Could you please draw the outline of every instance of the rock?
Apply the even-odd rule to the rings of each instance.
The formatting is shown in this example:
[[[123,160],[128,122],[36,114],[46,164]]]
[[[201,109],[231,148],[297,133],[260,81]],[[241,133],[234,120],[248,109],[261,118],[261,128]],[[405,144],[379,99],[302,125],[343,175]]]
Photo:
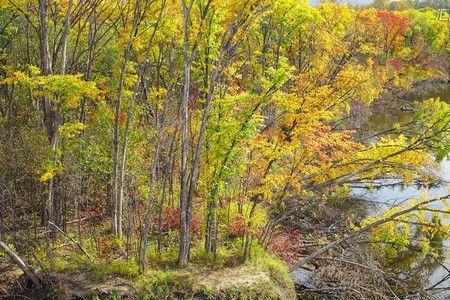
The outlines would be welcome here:
[[[317,284],[313,281],[312,277],[314,273],[314,270],[312,270],[304,268],[299,268],[291,272],[291,275],[295,284],[301,287],[312,289],[317,288]]]

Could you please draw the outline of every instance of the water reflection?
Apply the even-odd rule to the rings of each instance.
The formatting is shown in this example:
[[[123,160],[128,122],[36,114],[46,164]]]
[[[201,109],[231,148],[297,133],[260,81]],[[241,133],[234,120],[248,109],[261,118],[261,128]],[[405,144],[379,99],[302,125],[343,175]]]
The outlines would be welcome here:
[[[438,174],[442,179],[442,183],[436,186],[429,187],[421,186],[403,186],[394,180],[385,180],[381,183],[389,186],[383,186],[370,191],[366,188],[360,187],[356,187],[352,189],[352,193],[357,197],[377,204],[369,209],[369,214],[376,215],[382,212],[388,208],[402,203],[412,198],[419,198],[424,195],[431,197],[437,197],[446,195],[450,193],[450,160],[448,158],[440,163]],[[411,119],[412,113],[408,111],[398,111],[394,113],[385,113],[372,115],[369,120],[369,127],[372,132],[380,132],[390,128],[395,124],[407,122]],[[433,286],[439,282],[438,288],[450,288],[450,279],[439,283],[442,280],[449,276],[449,272],[445,268],[450,269],[450,262],[445,262],[443,267],[439,267],[430,275],[430,286]],[[446,102],[450,102],[450,85],[444,88],[432,91],[426,94],[408,96],[409,100],[420,100],[439,97]],[[446,240],[443,244],[446,252],[450,249],[450,240]],[[447,294],[442,297],[450,297],[450,293]]]

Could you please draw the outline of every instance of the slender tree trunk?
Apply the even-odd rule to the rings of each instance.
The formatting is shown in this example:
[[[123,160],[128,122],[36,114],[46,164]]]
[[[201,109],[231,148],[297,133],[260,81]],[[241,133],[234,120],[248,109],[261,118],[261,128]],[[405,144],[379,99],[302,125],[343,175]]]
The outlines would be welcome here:
[[[53,204],[52,213],[52,221],[58,226],[65,229],[65,213],[61,190],[62,188],[62,178],[61,174],[57,174],[50,180],[49,203]],[[62,46],[61,51],[61,64],[60,71],[61,75],[65,75],[66,71],[67,53],[67,48],[68,36],[70,25],[70,15],[73,1],[69,0],[64,22],[63,27],[63,31],[61,39]],[[52,141],[53,163],[56,165],[59,159],[57,153],[59,150],[59,129],[62,124],[61,112],[55,103],[53,106],[53,132]],[[50,230],[55,230],[52,226]]]
[[[50,53],[49,46],[49,40],[48,27],[47,20],[48,0],[39,0],[39,20],[40,28],[39,26],[40,44],[40,58],[41,64],[40,68],[43,75],[47,75],[51,73]],[[52,122],[52,104],[48,96],[44,96],[43,111],[44,109],[44,121],[46,128],[49,141],[51,141],[53,129]]]
[[[213,234],[213,238],[212,242],[211,251],[213,252],[214,258],[215,259],[217,259],[218,251],[218,233],[219,223],[219,219],[216,212],[214,217],[215,217],[214,223]]]
[[[120,109],[122,100],[124,79],[125,75],[125,71],[128,60],[129,53],[131,49],[130,43],[125,50],[122,63],[119,77],[118,90],[118,94],[115,107],[114,134],[113,132],[113,159],[112,178],[111,203],[111,227],[113,234],[118,235],[118,194],[118,183],[119,149],[119,144],[120,124],[119,120],[120,114]]]
[[[145,224],[143,237],[141,258],[142,262],[141,262],[143,271],[145,272],[146,266],[146,261],[147,247],[150,230],[152,219],[153,191],[155,183],[156,175],[157,168],[159,160],[161,144],[161,137],[163,133],[165,122],[166,115],[168,110],[169,103],[172,95],[172,82],[170,78],[167,87],[167,93],[161,117],[157,122],[156,146],[151,171],[149,183],[149,192],[147,200],[147,208]],[[169,74],[173,72],[174,64],[174,44],[172,39],[170,54],[170,63]]]
[[[218,189],[218,185],[216,181],[214,181],[212,190],[208,203],[207,211],[205,239],[205,249],[206,253],[210,253],[212,250],[212,242],[215,230],[216,221],[215,223],[216,215],[216,209]]]
[[[62,46],[61,67],[61,73],[63,76],[66,72],[67,51],[67,47],[68,35],[70,27],[70,17],[73,0],[69,0],[67,10],[66,12],[64,26],[62,38]]]
[[[175,143],[177,135],[178,129],[178,122],[175,127],[175,130],[172,137],[169,149],[168,158],[166,164],[167,172],[164,176],[162,188],[162,195],[158,206],[158,251],[160,252],[162,251],[163,243],[162,224],[163,226],[163,213],[165,200],[166,198],[167,190],[166,186],[168,182],[173,174],[171,174],[171,165],[175,158]]]
[[[188,252],[190,248],[190,225],[192,221],[193,203],[193,199],[198,178],[198,173],[200,162],[200,158],[203,146],[203,141],[211,107],[211,103],[214,97],[216,86],[219,80],[220,72],[221,68],[229,64],[233,56],[233,40],[238,29],[244,23],[238,23],[237,21],[236,26],[231,26],[229,31],[227,31],[222,37],[222,44],[219,51],[220,53],[215,65],[214,71],[211,77],[205,103],[205,107],[203,112],[201,125],[191,169],[189,188],[187,199],[187,206],[188,210],[187,214],[188,232],[187,230]],[[206,252],[211,251],[211,238],[216,239],[217,232],[216,225],[216,212],[218,187],[218,183],[214,181],[213,191],[208,205],[206,234],[205,241],[205,248]],[[209,67],[206,68],[208,74]],[[208,64],[208,58],[205,63]]]
[[[89,16],[89,23],[88,46],[88,52],[85,73],[84,71],[84,76],[85,80],[90,80],[93,60],[94,60],[95,45],[96,33],[96,20],[94,16]],[[85,96],[81,101],[80,117],[79,118],[81,123],[86,124],[86,112],[87,100]],[[96,9],[97,8],[93,8],[93,13],[95,16]]]
[[[158,219],[157,240],[157,248],[159,253],[161,253],[163,245],[163,236],[162,232],[163,218],[163,214],[164,206],[166,195],[166,185],[168,180],[168,176],[166,173],[164,176],[162,187],[162,193],[161,198],[158,204]]]
[[[149,187],[147,202],[147,208],[142,245],[142,255],[141,253],[142,261],[142,268],[145,273],[146,267],[146,259],[148,239],[149,237],[152,218],[153,193],[154,186],[155,182],[156,172],[159,158],[160,144],[160,137],[162,129],[159,125],[158,127],[156,141],[156,147],[154,155],[150,174]]]
[[[252,241],[252,235],[248,232],[251,228],[253,224],[253,218],[257,203],[257,202],[255,199],[252,204],[252,206],[249,213],[249,220],[247,226],[247,231],[245,235],[244,257],[244,261],[246,261],[250,258],[250,254]]]
[[[40,70],[43,75],[51,74],[50,52],[49,47],[49,39],[47,19],[48,4],[47,0],[39,0],[38,15],[39,13],[40,61],[41,63]],[[47,136],[51,146],[53,150],[58,139],[55,139],[54,130],[55,132],[54,123],[54,104],[47,95],[44,95],[43,100],[44,122],[46,128]],[[50,252],[51,226],[48,223],[53,221],[53,204],[54,184],[52,178],[48,183],[48,193],[46,203],[46,239],[46,253],[49,258]]]
[[[181,103],[181,132],[180,136],[181,140],[181,158],[180,181],[180,233],[179,246],[178,265],[184,265],[188,263],[189,255],[189,236],[188,232],[189,228],[188,219],[188,200],[187,181],[188,177],[187,172],[187,163],[188,151],[187,147],[188,123],[188,106],[190,83],[191,64],[188,51],[189,46],[188,31],[188,24],[190,12],[193,2],[193,0],[188,4],[183,0],[182,0],[183,10],[183,49],[184,71],[184,85]]]
[[[126,68],[132,48],[133,38],[137,36],[138,30],[139,18],[142,16],[139,12],[139,1],[136,1],[134,5],[133,14],[132,28],[128,37],[128,42],[125,49],[120,71],[118,87],[118,93],[115,110],[114,134],[113,137],[113,159],[112,182],[111,204],[112,208],[111,220],[112,224],[111,228],[113,233],[117,236],[119,236],[119,228],[123,225],[118,223],[121,218],[119,210],[118,195],[119,167],[119,143],[120,127],[119,120],[123,93]],[[120,235],[122,231],[120,228]]]
[[[198,171],[200,162],[200,158],[202,149],[204,136],[205,134],[212,100],[214,95],[216,82],[219,74],[220,59],[216,65],[215,70],[212,77],[209,91],[207,96],[206,103],[203,114],[201,126],[195,151],[194,159],[192,163],[191,170],[188,195],[187,196],[187,245],[188,253],[190,250],[190,243],[191,239],[190,224],[192,223],[193,205],[193,199],[195,191],[198,178]]]
[[[123,203],[124,193],[124,182],[126,170],[127,147],[128,139],[128,134],[130,129],[133,116],[135,100],[138,90],[141,78],[140,75],[135,85],[132,97],[131,98],[129,111],[127,117],[122,146],[121,153],[122,153],[120,170],[119,173],[119,191],[117,209],[117,233],[118,237],[121,237],[123,232],[122,227]]]

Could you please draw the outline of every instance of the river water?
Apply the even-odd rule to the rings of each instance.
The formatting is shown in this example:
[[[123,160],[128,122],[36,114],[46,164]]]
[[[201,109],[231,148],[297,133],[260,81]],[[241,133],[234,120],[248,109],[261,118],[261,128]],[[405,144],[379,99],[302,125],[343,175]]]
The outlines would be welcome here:
[[[371,215],[376,215],[389,208],[413,198],[419,198],[425,194],[429,197],[443,196],[450,193],[450,158],[446,158],[440,163],[438,173],[442,179],[442,183],[436,186],[432,187],[415,186],[415,185],[404,187],[401,185],[394,185],[386,186],[370,191],[366,188],[353,188],[352,193],[358,197],[369,201],[376,204],[370,208],[368,212]],[[398,111],[373,114],[369,119],[368,125],[369,131],[378,132],[390,128],[394,124],[409,121],[412,115],[411,112],[396,110]],[[438,97],[450,104],[450,85],[432,90],[420,95],[409,95],[407,100],[421,100]],[[449,278],[436,287],[443,289],[450,288],[450,274],[443,266],[437,266],[430,276],[429,283],[432,286],[449,276]],[[450,250],[450,241],[448,239],[444,245],[447,255]],[[450,290],[440,296],[443,299],[450,299]],[[444,264],[450,271],[450,261],[447,260]],[[386,181],[382,183],[393,183]]]

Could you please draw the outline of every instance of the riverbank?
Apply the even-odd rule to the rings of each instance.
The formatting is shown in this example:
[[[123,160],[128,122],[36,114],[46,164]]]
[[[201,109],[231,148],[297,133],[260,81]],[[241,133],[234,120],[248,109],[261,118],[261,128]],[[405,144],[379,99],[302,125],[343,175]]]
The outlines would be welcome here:
[[[44,284],[46,291],[37,291],[29,281],[17,267],[4,259],[0,261],[1,278],[0,283],[0,294],[2,298],[13,299],[24,297],[31,299],[150,299],[280,299],[296,299],[295,288],[286,265],[278,259],[260,249],[252,253],[254,257],[246,263],[240,263],[231,256],[226,259],[222,256],[216,260],[206,256],[193,257],[193,263],[183,268],[178,268],[169,263],[164,268],[154,266],[144,273],[139,272],[136,262],[122,258],[118,260],[102,260],[96,259],[92,262],[78,255],[67,255],[62,259],[43,262],[52,265],[38,273]]]

